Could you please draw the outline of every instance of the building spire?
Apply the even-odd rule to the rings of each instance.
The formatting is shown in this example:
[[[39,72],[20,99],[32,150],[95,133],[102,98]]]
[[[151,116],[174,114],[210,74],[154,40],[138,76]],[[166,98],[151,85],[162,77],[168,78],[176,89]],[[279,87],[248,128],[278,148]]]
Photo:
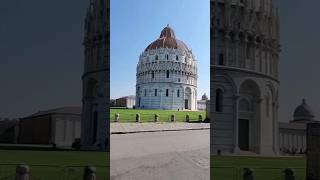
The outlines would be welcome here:
[[[306,104],[306,99],[304,97],[302,100],[302,104]]]

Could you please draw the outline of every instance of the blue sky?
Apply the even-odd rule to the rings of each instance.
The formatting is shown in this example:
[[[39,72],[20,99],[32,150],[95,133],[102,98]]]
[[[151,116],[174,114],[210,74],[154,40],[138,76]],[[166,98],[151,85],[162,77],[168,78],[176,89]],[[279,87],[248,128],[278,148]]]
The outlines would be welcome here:
[[[110,55],[111,60],[110,94],[111,98],[115,98],[127,95],[135,95],[136,71],[136,66],[139,60],[139,56],[150,43],[159,37],[161,31],[168,23],[174,30],[177,38],[185,42],[192,51],[198,61],[198,96],[201,97],[203,93],[210,94],[210,72],[209,68],[210,60],[210,30],[209,26],[210,18],[209,0],[163,0],[159,1],[151,0],[111,0],[111,29],[110,38],[111,42]]]
[[[83,40],[84,20],[89,0],[62,0],[48,1],[30,0],[28,1],[3,1],[0,7],[0,84],[0,117],[22,117],[41,110],[65,106],[81,106],[82,84],[81,78],[84,63],[83,48],[82,44]],[[111,97],[115,97],[128,94],[134,94],[135,78],[135,70],[139,55],[147,45],[158,37],[162,28],[168,24],[175,29],[177,37],[187,43],[199,61],[199,90],[209,93],[209,0],[111,0]],[[280,98],[279,121],[290,121],[295,107],[300,104],[302,98],[306,98],[307,102],[315,112],[316,118],[320,120],[320,100],[319,69],[320,65],[319,56],[320,26],[318,22],[320,1],[316,0],[311,0],[306,3],[300,0],[277,0],[281,21],[281,41],[282,49],[280,61]]]

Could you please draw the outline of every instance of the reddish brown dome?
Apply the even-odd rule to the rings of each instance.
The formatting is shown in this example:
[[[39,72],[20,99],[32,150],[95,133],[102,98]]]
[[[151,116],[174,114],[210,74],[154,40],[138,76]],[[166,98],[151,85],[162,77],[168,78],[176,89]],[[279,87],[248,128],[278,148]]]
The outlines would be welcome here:
[[[184,51],[188,51],[188,47],[181,41],[177,39],[176,38],[173,29],[168,26],[161,31],[160,37],[149,45],[148,44],[147,48],[144,50],[147,51],[160,48],[178,49]]]

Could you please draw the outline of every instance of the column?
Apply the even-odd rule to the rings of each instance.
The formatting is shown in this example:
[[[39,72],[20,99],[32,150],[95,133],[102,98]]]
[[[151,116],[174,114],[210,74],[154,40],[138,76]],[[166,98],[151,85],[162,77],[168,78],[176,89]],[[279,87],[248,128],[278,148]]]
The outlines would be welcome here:
[[[239,126],[239,119],[238,115],[239,107],[238,109],[239,103],[239,97],[240,97],[239,95],[235,95],[233,99],[234,99],[234,108],[235,106],[234,113],[234,153],[236,154],[240,152],[240,149],[238,144],[238,140]]]
[[[229,44],[230,38],[229,33],[227,30],[225,37],[224,36],[225,48],[225,52],[224,52],[225,54],[224,65],[228,66],[229,64],[230,66],[229,51]]]
[[[239,51],[238,53],[239,49],[239,46],[240,42],[239,35],[240,34],[236,33],[235,38],[235,66],[238,67],[240,66],[239,59]]]

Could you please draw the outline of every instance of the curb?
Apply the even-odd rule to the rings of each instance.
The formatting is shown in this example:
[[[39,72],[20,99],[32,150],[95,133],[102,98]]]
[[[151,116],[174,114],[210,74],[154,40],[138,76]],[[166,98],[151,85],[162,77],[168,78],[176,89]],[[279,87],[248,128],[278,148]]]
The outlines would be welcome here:
[[[174,131],[183,131],[198,130],[206,130],[211,128],[209,127],[205,128],[201,128],[185,129],[170,129],[154,130],[150,130],[134,131],[122,132],[124,131],[120,132],[111,132],[111,134],[130,134],[139,133],[154,132],[159,132]]]

